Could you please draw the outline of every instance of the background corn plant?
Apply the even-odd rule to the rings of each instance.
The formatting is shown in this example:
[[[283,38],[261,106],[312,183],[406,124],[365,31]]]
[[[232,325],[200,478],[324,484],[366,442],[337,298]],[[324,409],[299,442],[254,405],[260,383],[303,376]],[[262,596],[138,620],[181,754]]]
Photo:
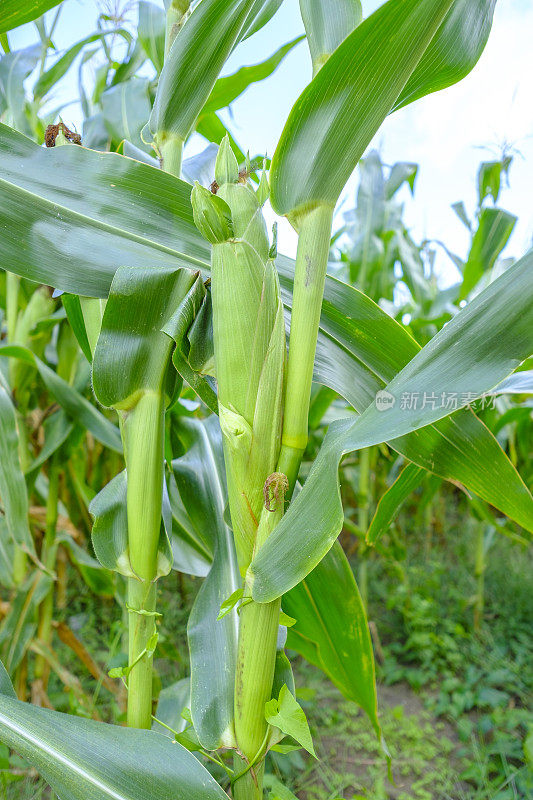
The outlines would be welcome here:
[[[324,670],[346,695],[365,709],[379,734],[372,650],[362,601],[342,549],[335,543],[344,521],[336,480],[340,457],[387,442],[414,465],[409,476],[428,470],[441,478],[457,481],[530,531],[533,517],[531,495],[494,437],[471,411],[439,407],[378,409],[373,397],[385,387],[388,395],[455,392],[463,405],[491,390],[531,353],[531,304],[528,283],[529,255],[505,271],[420,350],[408,333],[361,291],[326,275],[334,207],[343,186],[384,117],[392,110],[463,77],[478,59],[488,35],[494,3],[389,1],[363,23],[358,2],[333,10],[326,4],[301,4],[316,75],[293,108],[269,170],[253,190],[238,168],[251,168],[226,138],[213,169],[216,187],[192,186],[180,180],[183,143],[206,119],[223,135],[213,116],[247,82],[216,83],[226,58],[242,39],[270,18],[281,3],[236,2],[226,5],[204,0],[191,9],[174,2],[153,23],[160,35],[140,43],[161,75],[136,129],[141,143],[159,157],[162,169],[120,156],[67,145],[47,152],[5,126],[2,130],[2,255],[9,272],[66,292],[61,302],[85,358],[92,363],[92,385],[99,404],[117,411],[126,465],[91,502],[93,546],[103,568],[118,573],[129,621],[129,665],[116,671],[128,684],[128,721],[131,728],[152,727],[152,660],[157,644],[156,580],[173,565],[207,577],[188,621],[192,679],[183,696],[190,723],[184,735],[178,720],[170,725],[176,745],[157,733],[130,731],[35,709],[15,701],[6,676],[1,738],[33,761],[61,797],[99,796],[223,797],[225,793],[188,750],[198,749],[225,769],[234,797],[262,797],[262,766],[266,751],[284,737],[314,750],[283,647],[288,625],[293,647]],[[332,423],[302,489],[290,504],[307,443],[312,379],[340,395],[361,415]],[[13,462],[0,489],[12,541],[33,555],[19,465],[14,457],[17,432],[11,379],[5,385],[5,450]],[[491,219],[483,213],[484,190],[460,296],[464,300],[497,256],[497,245],[482,251]],[[260,210],[269,193],[275,211],[287,215],[300,234],[296,264],[276,253],[275,240],[268,240]],[[47,526],[36,577],[53,579],[57,505],[60,455],[50,453]],[[2,354],[38,370],[47,388],[72,419],[79,410],[31,349],[14,332]],[[183,379],[220,421],[184,421],[179,400]],[[105,427],[108,445],[122,448],[108,418],[77,399],[94,426]],[[111,128],[103,97],[114,85],[95,95],[108,133],[99,146],[118,145],[125,131]],[[4,28],[28,20],[6,3]],[[285,364],[283,308],[291,327],[288,360]],[[230,748],[236,751],[233,768],[214,753]],[[412,293],[417,302],[428,301],[418,293],[415,256]],[[398,250],[412,244],[400,229]],[[17,285],[10,279],[11,308]]]

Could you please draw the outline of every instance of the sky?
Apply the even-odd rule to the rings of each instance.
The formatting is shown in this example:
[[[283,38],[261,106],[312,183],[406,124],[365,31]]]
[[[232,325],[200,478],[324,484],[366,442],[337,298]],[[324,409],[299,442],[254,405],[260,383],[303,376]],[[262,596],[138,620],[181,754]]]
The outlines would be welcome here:
[[[462,256],[466,254],[469,235],[450,207],[453,202],[463,200],[471,213],[475,207],[477,169],[480,161],[499,157],[503,146],[511,147],[516,153],[509,177],[510,186],[503,189],[499,204],[520,218],[504,254],[520,257],[533,243],[533,204],[530,197],[533,180],[533,108],[531,82],[533,71],[533,3],[529,0],[498,0],[492,33],[479,63],[468,77],[453,87],[422,99],[388,117],[370,146],[379,150],[385,163],[413,161],[420,165],[414,202],[405,189],[406,220],[416,240],[427,238],[445,241],[449,248]],[[274,74],[262,83],[254,85],[223,114],[243,149],[253,153],[273,153],[291,107],[311,77],[310,59],[305,41],[293,50]],[[281,45],[303,33],[298,0],[285,0],[279,12],[263,30],[239,46],[227,64],[223,74],[229,74],[243,65],[259,62],[267,57]],[[55,39],[57,48],[65,47],[84,37],[95,28],[98,5],[97,0],[66,0]],[[287,222],[281,221],[279,232],[279,249],[289,255],[295,254],[296,236]],[[19,28],[11,36],[12,48],[34,42],[34,29],[30,25]],[[74,69],[70,78],[65,79],[55,100],[69,100],[76,96]],[[443,286],[453,281],[455,270],[442,254],[438,262]],[[343,208],[353,205],[357,182],[356,172],[349,181],[342,199]],[[365,17],[381,4],[381,0],[362,0]],[[78,122],[79,112],[71,106],[68,120]],[[189,148],[190,154],[204,145],[194,140]],[[162,0],[153,1],[162,6]]]

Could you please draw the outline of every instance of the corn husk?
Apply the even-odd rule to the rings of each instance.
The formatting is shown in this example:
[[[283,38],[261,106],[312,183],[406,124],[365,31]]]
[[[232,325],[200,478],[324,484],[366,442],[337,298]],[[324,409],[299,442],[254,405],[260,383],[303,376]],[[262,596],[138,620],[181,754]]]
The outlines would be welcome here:
[[[243,572],[251,560],[264,503],[263,491],[266,479],[275,471],[281,442],[283,380],[286,351],[284,320],[278,278],[274,262],[269,256],[270,246],[260,202],[251,186],[239,178],[238,165],[227,141],[220,148],[216,171],[218,190],[211,200],[196,188],[193,193],[193,207],[199,228],[212,242],[212,288],[215,370],[218,387],[220,423],[223,435],[231,517],[239,563]],[[231,228],[232,234],[222,241],[219,234],[226,228]],[[232,220],[228,226],[227,208]]]

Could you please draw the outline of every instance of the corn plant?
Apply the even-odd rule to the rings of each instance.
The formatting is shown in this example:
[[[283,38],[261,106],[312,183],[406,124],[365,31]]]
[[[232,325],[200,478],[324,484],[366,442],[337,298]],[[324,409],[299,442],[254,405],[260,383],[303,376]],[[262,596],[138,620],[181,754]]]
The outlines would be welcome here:
[[[7,127],[0,128],[1,254],[8,271],[69,293],[73,298],[69,320],[92,365],[92,385],[99,404],[117,411],[127,470],[105,486],[92,503],[94,549],[102,565],[123,575],[128,583],[129,663],[118,675],[128,684],[128,729],[38,709],[16,699],[6,674],[1,673],[0,738],[31,761],[61,798],[226,798],[262,798],[265,759],[270,749],[314,748],[304,713],[297,701],[284,639],[324,671],[344,693],[367,712],[380,738],[372,649],[363,605],[347,559],[336,541],[344,520],[337,471],[343,455],[386,442],[415,464],[464,485],[530,531],[533,527],[533,499],[495,439],[466,405],[505,379],[532,351],[531,252],[513,266],[462,309],[423,349],[365,294],[326,275],[334,210],[343,187],[383,120],[390,112],[463,78],[479,58],[490,31],[494,0],[389,0],[363,22],[360,3],[300,2],[313,62],[313,78],[292,109],[271,162],[255,189],[228,138],[221,143],[209,187],[180,180],[183,149],[231,51],[271,18],[282,2],[200,0],[192,9],[176,0],[167,4],[166,48],[149,125],[161,169],[123,156],[70,145],[46,151]],[[188,724],[161,719],[171,737],[149,730],[153,720],[152,668],[157,642],[157,580],[172,567],[169,535],[175,521],[188,552],[211,567],[189,618],[190,686],[178,704]],[[312,380],[338,392],[359,414],[332,424],[302,487],[297,481],[307,441]],[[288,217],[300,236],[295,263],[279,254],[265,227],[261,209],[268,197],[276,213]],[[184,379],[217,417],[185,423],[172,413]],[[432,399],[422,406],[402,403],[400,398],[422,392]],[[459,397],[455,410],[437,402],[448,391]],[[219,782],[189,750],[194,749],[222,776]],[[9,1],[6,27],[24,17]],[[175,436],[181,437],[183,454],[173,457]],[[175,554],[186,569],[184,547]]]

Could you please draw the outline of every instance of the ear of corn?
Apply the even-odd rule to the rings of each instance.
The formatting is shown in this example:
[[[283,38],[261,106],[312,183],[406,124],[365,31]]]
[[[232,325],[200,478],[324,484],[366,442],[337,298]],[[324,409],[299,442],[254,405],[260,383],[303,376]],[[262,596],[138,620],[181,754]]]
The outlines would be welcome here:
[[[220,421],[224,439],[230,509],[240,567],[244,571],[251,560],[263,503],[263,487],[268,477],[275,471],[280,447],[282,414],[283,377],[286,351],[283,310],[275,265],[269,256],[270,245],[259,200],[251,186],[239,178],[238,164],[227,139],[221,146],[217,160],[215,175],[218,186],[216,195],[197,185],[193,191],[193,208],[199,229],[212,243],[212,288],[216,378],[218,383]]]

